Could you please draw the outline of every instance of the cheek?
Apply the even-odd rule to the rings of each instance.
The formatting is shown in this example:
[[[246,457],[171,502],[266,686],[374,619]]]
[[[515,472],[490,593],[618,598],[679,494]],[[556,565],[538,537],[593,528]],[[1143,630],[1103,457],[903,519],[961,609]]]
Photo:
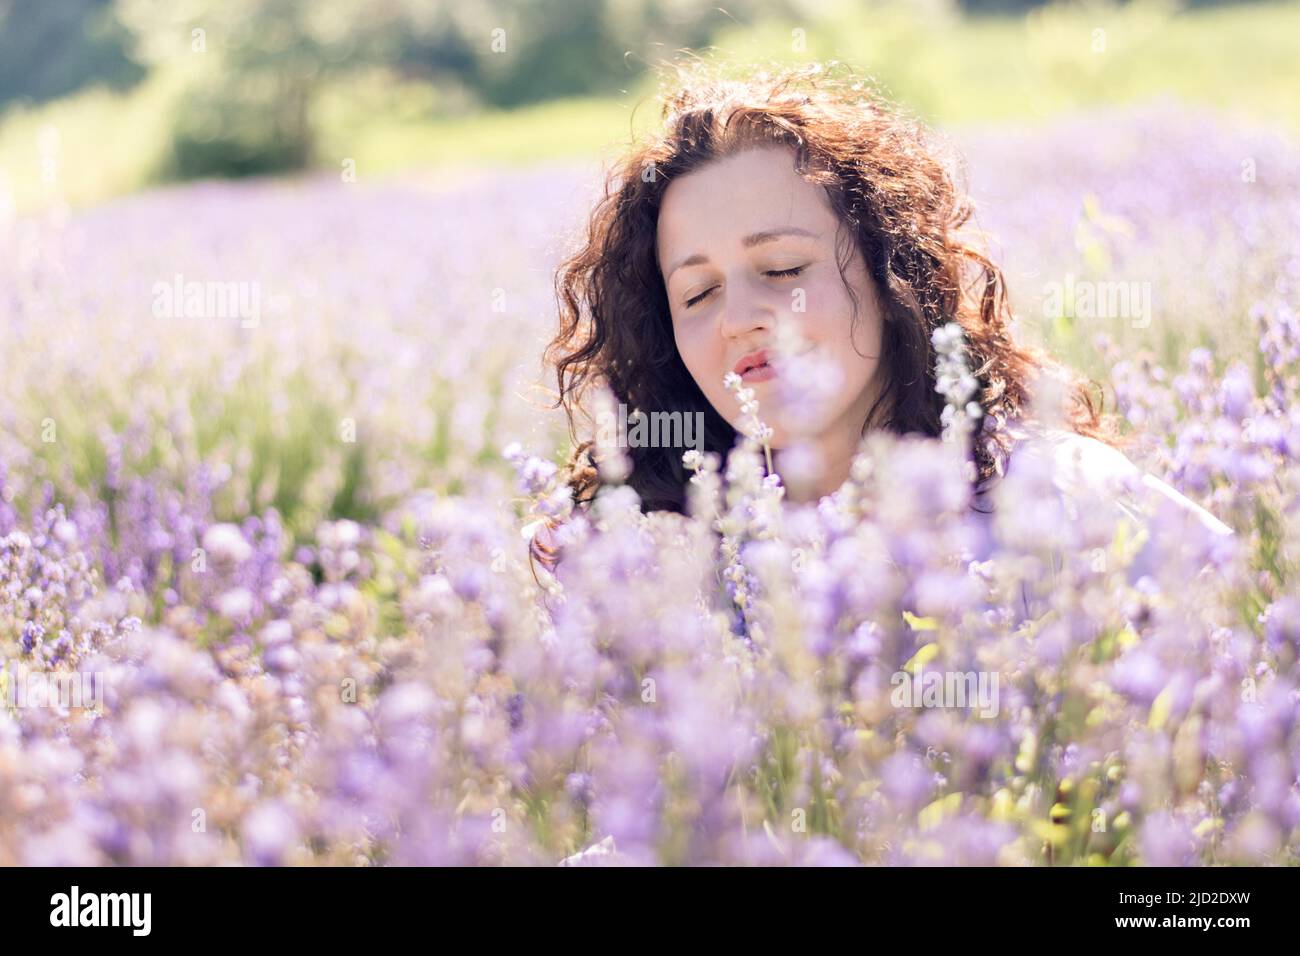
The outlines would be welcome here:
[[[733,394],[726,389],[722,380],[729,368],[724,368],[725,354],[715,336],[695,335],[674,325],[674,337],[680,358],[710,406],[733,428],[738,428],[740,411]]]
[[[870,300],[859,292],[858,329],[854,329],[854,304],[837,271],[828,277],[806,287],[806,314],[802,316],[802,332],[809,339],[834,346],[836,353],[843,349],[851,350],[851,342],[858,341],[860,351],[871,317]]]
[[[808,336],[830,346],[830,351],[853,390],[862,386],[874,375],[880,360],[883,331],[883,321],[879,300],[872,283],[861,267],[849,273],[857,299],[855,316],[855,303],[837,273],[830,287],[820,286],[816,291],[821,309],[809,308]],[[814,300],[810,289],[809,302]]]
[[[872,309],[861,313],[852,334],[852,342],[855,353],[859,353],[866,358],[860,358],[855,354],[859,361],[868,362],[874,365],[878,360],[881,353],[883,330],[882,318],[876,310]]]
[[[700,366],[704,349],[701,342],[687,330],[683,330],[681,326],[674,324],[674,339],[678,353],[691,375],[699,382],[700,378]]]
[[[868,275],[863,264],[859,262],[850,274],[857,301],[855,316],[854,303],[847,290],[841,285],[842,308],[845,321],[843,334],[855,362],[875,364],[880,354],[883,329],[883,316],[880,299],[874,282]]]
[[[726,370],[720,368],[722,360],[717,342],[696,330],[684,329],[679,325],[674,325],[674,338],[678,352],[687,370],[705,395],[716,406],[725,389],[721,381]]]

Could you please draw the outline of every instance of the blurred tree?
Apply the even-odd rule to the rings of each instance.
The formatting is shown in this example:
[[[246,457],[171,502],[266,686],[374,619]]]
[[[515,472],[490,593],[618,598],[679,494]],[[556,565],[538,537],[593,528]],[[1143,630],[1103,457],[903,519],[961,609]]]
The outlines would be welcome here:
[[[959,0],[959,5],[964,12],[980,14],[1003,14],[1023,12],[1032,8],[1045,5],[1048,0]]]
[[[40,11],[18,29],[30,39],[44,32],[61,37],[97,22],[101,31],[129,30],[126,60],[177,73],[188,80],[172,117],[172,157],[163,177],[249,174],[299,168],[316,160],[313,112],[323,89],[366,75],[381,87],[392,75],[430,85],[438,93],[424,102],[508,108],[565,96],[609,96],[637,84],[646,66],[688,49],[703,51],[724,28],[769,22],[835,29],[838,18],[853,15],[869,25],[877,8],[914,13],[918,26],[927,22],[926,8],[985,13],[1022,13],[1043,3],[1035,0],[727,0],[724,8],[717,0],[393,0],[115,0],[110,17],[102,0],[0,0],[0,11]]]
[[[130,36],[117,20],[111,0],[0,0],[0,104],[21,98],[38,103],[71,93],[87,84],[98,83],[117,89],[127,88],[143,78],[145,70],[126,53]]]
[[[788,0],[734,0],[724,12],[710,0],[511,0],[490,6],[438,0],[117,0],[117,15],[133,36],[132,55],[153,66],[182,70],[191,78],[173,119],[172,162],[163,177],[253,174],[304,167],[313,159],[312,105],[324,82],[378,64],[418,79],[452,79],[487,105],[512,106],[570,95],[609,94],[629,84],[651,59],[670,56],[679,47],[704,45],[720,25],[756,20],[759,14],[790,13],[797,5]]]
[[[405,69],[418,75],[436,76],[451,73],[477,92],[486,105],[510,107],[566,96],[609,95],[628,85],[656,58],[669,58],[677,48],[704,46],[723,26],[755,22],[762,16],[812,16],[816,0],[734,0],[722,6],[715,0],[509,0],[488,4],[469,4],[452,0],[429,0],[421,5],[437,28],[407,37],[400,62]]]
[[[823,0],[734,0],[721,6],[717,0],[498,0],[487,4],[458,0],[250,0],[230,3],[152,0],[0,0],[0,104],[21,97],[40,103],[98,82],[119,89],[141,80],[145,71],[129,51],[143,41],[140,30],[165,32],[187,17],[199,17],[216,27],[242,20],[247,28],[230,33],[230,50],[255,39],[266,23],[340,25],[374,34],[387,33],[388,65],[412,76],[453,79],[492,105],[510,106],[562,96],[608,93],[637,72],[656,51],[704,45],[728,22],[751,23],[761,17],[789,15],[797,21],[825,19]],[[1046,4],[1049,0],[950,0],[963,13],[1015,15]],[[1259,0],[1181,0],[1189,8],[1252,3]],[[506,28],[508,50],[493,51],[491,30]],[[329,55],[329,44],[314,46],[309,41],[298,53]],[[120,20],[130,20],[129,32]]]
[[[323,81],[364,64],[395,61],[400,51],[400,40],[412,21],[414,0],[310,0],[117,0],[118,15],[135,37],[134,55],[156,67],[165,66],[184,72],[190,78],[173,118],[173,162],[162,174],[179,178],[209,175],[245,175],[298,168],[311,162],[314,142],[310,109]]]

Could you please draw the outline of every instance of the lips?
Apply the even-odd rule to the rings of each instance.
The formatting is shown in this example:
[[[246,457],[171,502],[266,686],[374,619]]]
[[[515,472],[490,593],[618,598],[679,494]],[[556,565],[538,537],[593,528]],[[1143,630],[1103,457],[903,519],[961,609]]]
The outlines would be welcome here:
[[[744,379],[760,370],[771,370],[769,350],[761,349],[743,356],[734,366],[733,371]]]

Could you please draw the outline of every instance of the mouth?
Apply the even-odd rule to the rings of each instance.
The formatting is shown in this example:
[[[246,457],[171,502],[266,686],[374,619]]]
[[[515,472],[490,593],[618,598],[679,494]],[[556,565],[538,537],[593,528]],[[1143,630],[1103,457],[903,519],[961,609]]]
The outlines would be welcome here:
[[[771,361],[771,354],[764,349],[746,355],[734,366],[733,370],[746,384],[765,381],[775,376],[777,370]]]

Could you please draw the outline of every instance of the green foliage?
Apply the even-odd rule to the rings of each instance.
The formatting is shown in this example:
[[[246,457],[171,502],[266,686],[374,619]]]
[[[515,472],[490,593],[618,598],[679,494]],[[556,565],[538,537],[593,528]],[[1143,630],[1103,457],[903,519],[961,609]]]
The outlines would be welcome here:
[[[352,158],[365,176],[424,166],[512,163],[596,155],[654,121],[655,65],[691,50],[744,64],[838,59],[875,78],[886,94],[936,124],[1041,118],[1077,109],[1171,95],[1294,126],[1300,116],[1300,84],[1290,38],[1300,32],[1300,2],[1184,7],[1173,1],[1058,3],[1016,14],[965,16],[954,2],[748,0],[721,10],[702,1],[554,0],[485,6],[399,0],[376,7],[347,0],[174,0],[115,0],[112,21],[130,34],[124,55],[150,71],[129,94],[91,88],[41,107],[13,104],[0,120],[0,194],[8,183],[20,213],[60,198],[76,205],[131,191],[150,181],[269,173],[315,166],[337,170],[341,158]],[[64,162],[55,191],[42,182],[37,140],[48,127],[57,130],[65,158],[94,156],[94,162]],[[0,55],[0,99],[8,60]]]
[[[117,19],[109,0],[9,0],[0,3],[0,105],[20,99],[39,104],[72,93],[88,85],[100,85],[125,90],[143,78],[145,71],[128,53],[129,35]]]

